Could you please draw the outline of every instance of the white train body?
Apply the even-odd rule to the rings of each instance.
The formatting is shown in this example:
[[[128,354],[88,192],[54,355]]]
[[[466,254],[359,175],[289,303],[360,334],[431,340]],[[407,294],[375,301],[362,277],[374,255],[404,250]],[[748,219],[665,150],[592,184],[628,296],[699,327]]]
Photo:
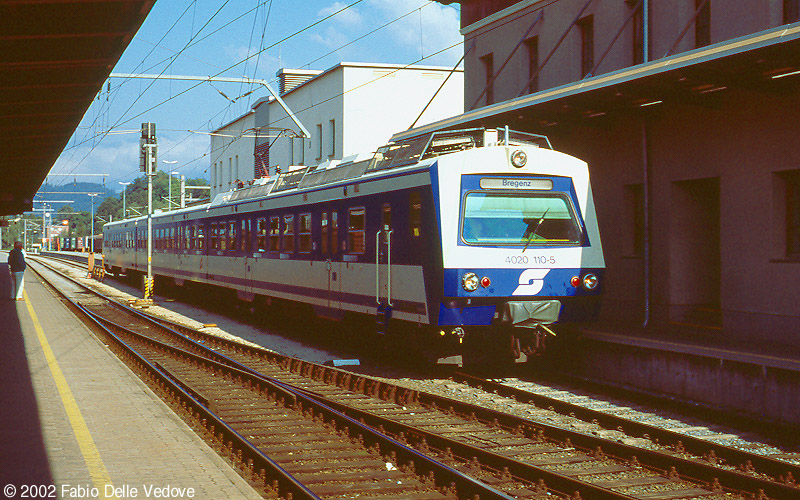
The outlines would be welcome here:
[[[391,144],[366,157],[355,157],[314,167],[298,167],[272,180],[220,195],[208,205],[153,215],[153,273],[181,284],[188,280],[234,289],[242,300],[281,299],[310,306],[317,315],[339,318],[348,313],[374,316],[381,333],[393,325],[424,327],[427,332],[457,333],[460,338],[469,332],[507,326],[537,327],[558,321],[591,320],[597,309],[604,262],[586,162],[547,148],[546,138],[494,130],[473,129],[430,134]],[[103,246],[108,270],[125,273],[146,271],[146,217],[105,224]]]

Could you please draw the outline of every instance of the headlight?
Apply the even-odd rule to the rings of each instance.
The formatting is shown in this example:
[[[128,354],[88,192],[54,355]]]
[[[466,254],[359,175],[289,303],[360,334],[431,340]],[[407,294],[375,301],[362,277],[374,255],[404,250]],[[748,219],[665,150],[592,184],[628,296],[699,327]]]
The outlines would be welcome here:
[[[512,165],[518,168],[524,167],[527,162],[527,154],[521,150],[517,150],[512,153],[511,157],[511,161]]]
[[[472,272],[467,272],[462,278],[462,286],[466,291],[471,292],[476,291],[479,285],[479,280],[478,275]]]
[[[594,290],[598,285],[598,279],[596,275],[589,273],[584,276],[582,282],[583,286],[588,290]]]

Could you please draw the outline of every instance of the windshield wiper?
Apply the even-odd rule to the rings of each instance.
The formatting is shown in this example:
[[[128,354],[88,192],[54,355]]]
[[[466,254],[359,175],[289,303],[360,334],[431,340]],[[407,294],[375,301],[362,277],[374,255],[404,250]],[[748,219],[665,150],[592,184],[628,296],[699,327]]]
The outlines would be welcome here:
[[[548,207],[544,212],[537,222],[536,219],[524,218],[523,220],[527,225],[526,231],[523,235],[523,239],[528,238],[526,243],[522,251],[523,254],[529,245],[539,229],[541,225],[545,219],[545,217],[548,212],[550,207]],[[535,227],[532,228],[532,224],[536,223]]]

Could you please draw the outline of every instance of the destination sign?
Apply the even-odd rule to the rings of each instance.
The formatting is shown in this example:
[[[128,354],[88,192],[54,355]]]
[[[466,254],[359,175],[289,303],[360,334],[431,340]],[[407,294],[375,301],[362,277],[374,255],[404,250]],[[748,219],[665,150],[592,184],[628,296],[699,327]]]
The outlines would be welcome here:
[[[480,179],[480,187],[483,189],[500,189],[523,190],[553,190],[553,182],[549,179],[531,179],[509,178],[493,178],[488,177]]]

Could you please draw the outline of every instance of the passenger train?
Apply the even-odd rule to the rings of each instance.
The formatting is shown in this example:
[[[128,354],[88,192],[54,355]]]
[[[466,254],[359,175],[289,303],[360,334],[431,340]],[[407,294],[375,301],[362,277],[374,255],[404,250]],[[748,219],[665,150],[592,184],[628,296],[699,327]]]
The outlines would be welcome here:
[[[410,336],[407,345],[430,347],[440,357],[493,345],[518,358],[539,352],[552,323],[591,320],[598,312],[604,260],[586,162],[553,150],[546,137],[503,129],[478,128],[430,133],[388,143],[373,154],[353,156],[315,166],[299,166],[249,186],[218,195],[210,204],[153,215],[153,273],[182,285],[189,280],[234,289],[241,300],[264,304],[283,300],[305,307],[319,316],[340,319],[350,314],[370,318],[379,334]],[[147,219],[142,217],[105,224],[103,245],[106,266],[112,274],[147,271]]]

